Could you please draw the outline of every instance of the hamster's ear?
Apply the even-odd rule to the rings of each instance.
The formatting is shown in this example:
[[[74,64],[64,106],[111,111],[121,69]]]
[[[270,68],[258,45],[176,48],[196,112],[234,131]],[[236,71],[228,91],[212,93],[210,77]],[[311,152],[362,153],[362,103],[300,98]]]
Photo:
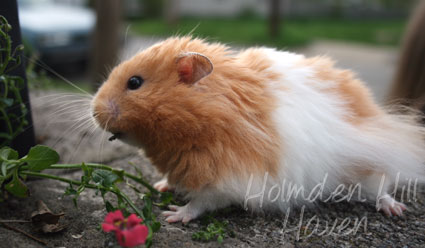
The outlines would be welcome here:
[[[180,54],[176,60],[178,74],[179,74],[180,81],[188,84],[192,84],[197,82],[211,73],[213,69],[213,65],[209,58],[204,55],[198,53],[192,52],[188,52],[186,53]]]

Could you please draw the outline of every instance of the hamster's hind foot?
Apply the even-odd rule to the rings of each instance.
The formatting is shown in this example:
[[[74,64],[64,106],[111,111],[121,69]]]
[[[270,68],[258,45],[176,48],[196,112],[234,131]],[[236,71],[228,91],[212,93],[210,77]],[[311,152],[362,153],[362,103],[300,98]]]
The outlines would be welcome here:
[[[389,195],[387,194],[380,199],[378,205],[377,210],[380,211],[384,212],[387,216],[401,216],[403,215],[403,211],[407,210],[407,209],[406,205],[402,203],[397,201]]]
[[[168,206],[171,211],[165,211],[161,214],[167,217],[166,220],[167,222],[171,223],[180,221],[185,224],[194,219],[198,217],[199,214],[195,211],[191,211],[191,210],[188,203],[187,205],[180,207],[181,206],[170,205]]]

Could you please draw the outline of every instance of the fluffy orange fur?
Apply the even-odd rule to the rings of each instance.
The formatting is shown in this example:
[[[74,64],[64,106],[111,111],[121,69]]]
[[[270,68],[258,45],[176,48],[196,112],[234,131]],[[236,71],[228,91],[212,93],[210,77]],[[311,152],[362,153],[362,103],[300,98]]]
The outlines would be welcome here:
[[[237,55],[232,55],[225,46],[218,44],[208,44],[199,39],[184,38],[171,38],[142,52],[131,59],[117,66],[99,91],[94,107],[98,115],[97,119],[101,126],[112,132],[122,132],[135,137],[158,170],[168,176],[169,183],[187,190],[199,190],[208,185],[216,183],[228,175],[242,175],[269,172],[272,176],[277,174],[278,160],[277,156],[280,146],[270,115],[275,105],[274,101],[267,91],[265,84],[278,76],[266,71],[271,63],[254,48]],[[212,73],[195,84],[180,83],[176,60],[184,52],[196,52],[207,56],[215,67]],[[131,91],[127,90],[127,80],[134,75],[142,76],[145,82],[139,90]],[[108,108],[108,104],[111,100],[118,108],[118,118],[113,118]],[[276,157],[269,156],[276,153]]]
[[[326,57],[319,57],[307,58],[301,62],[300,66],[310,66],[315,72],[314,77],[320,80],[324,83],[336,83],[336,86],[326,89],[329,93],[340,97],[345,101],[345,105],[347,109],[347,114],[346,118],[351,122],[357,124],[363,122],[366,118],[378,115],[382,113],[380,109],[374,101],[369,91],[360,80],[356,79],[350,70],[343,70],[335,68],[332,60]]]

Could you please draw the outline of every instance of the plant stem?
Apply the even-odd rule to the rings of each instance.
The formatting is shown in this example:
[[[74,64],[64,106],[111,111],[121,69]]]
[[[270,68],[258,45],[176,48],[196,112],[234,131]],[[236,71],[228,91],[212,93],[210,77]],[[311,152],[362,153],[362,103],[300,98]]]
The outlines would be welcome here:
[[[5,118],[4,119],[8,128],[10,134],[14,133],[13,132],[13,129],[9,118],[5,110],[4,109],[0,109],[0,111]]]
[[[145,216],[144,216],[142,211],[136,207],[134,203],[129,199],[127,195],[124,194],[119,191],[108,188],[98,185],[88,184],[84,183],[85,188],[98,189],[103,189],[103,190],[111,192],[118,196],[123,198],[127,203],[138,215],[144,219],[145,219]],[[21,171],[20,174],[29,176],[45,178],[65,182],[70,184],[79,186],[83,184],[79,181],[74,180],[60,177],[53,175],[42,173],[27,171]]]
[[[27,171],[20,171],[19,173],[22,175],[45,178],[65,182],[73,185],[77,185],[79,186],[83,184],[80,181],[64,178],[53,175],[42,173]],[[98,189],[102,187],[103,186],[99,186],[91,184],[84,184],[87,188]]]
[[[3,63],[1,68],[0,69],[0,74],[1,76],[4,72],[7,66],[10,59],[11,59],[10,54],[11,56],[11,41],[10,37],[7,36],[7,30],[4,32],[0,30],[1,35],[4,39],[6,42],[6,47],[5,52],[6,50],[4,57],[5,59]]]
[[[141,184],[145,187],[149,189],[151,192],[155,194],[159,194],[160,192],[154,188],[142,178],[135,176],[135,175],[124,172],[123,175]],[[53,165],[46,169],[81,169],[83,165],[79,164],[55,164]],[[86,166],[91,168],[104,170],[113,171],[119,171],[106,165],[90,163],[85,163]]]
[[[111,191],[113,192],[117,195],[121,196],[128,204],[137,214],[138,215],[141,217],[143,218],[141,219],[146,219],[142,211],[137,208],[134,204],[128,197],[127,195],[123,194],[120,192],[119,191],[117,192]]]

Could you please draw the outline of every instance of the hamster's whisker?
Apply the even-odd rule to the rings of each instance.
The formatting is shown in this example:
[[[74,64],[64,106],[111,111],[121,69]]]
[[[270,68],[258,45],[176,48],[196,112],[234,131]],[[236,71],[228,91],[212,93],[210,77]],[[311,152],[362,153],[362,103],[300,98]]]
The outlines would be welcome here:
[[[51,115],[64,114],[62,113],[68,114],[66,113],[76,112],[80,111],[81,113],[81,109],[88,109],[89,107],[82,104],[80,105],[70,105],[65,103],[65,104],[50,114]]]
[[[106,131],[108,127],[109,121],[111,120],[111,116],[106,122],[105,126],[105,130],[104,128],[103,130],[100,142],[101,142],[100,150],[99,151],[100,163],[101,163],[105,162],[103,160],[103,152],[105,141],[106,140],[105,137],[107,131]]]
[[[56,108],[60,108],[66,106],[70,106],[81,107],[81,105],[90,105],[91,101],[87,99],[71,99],[73,100],[66,99],[62,99],[64,100],[60,100],[50,101],[48,102],[49,106]]]
[[[72,109],[70,110],[65,111],[67,112],[63,112],[56,114],[57,117],[66,118],[63,120],[68,120],[72,122],[72,121],[77,120],[83,117],[83,118],[87,118],[91,115],[86,113],[82,114],[80,112],[82,111],[78,109]],[[68,117],[70,118],[67,118]]]
[[[68,160],[67,163],[69,163],[73,161],[76,154],[78,154],[79,149],[81,146],[81,145],[86,137],[89,138],[93,136],[94,132],[91,132],[91,135],[90,132],[86,132],[80,135],[82,136],[80,137],[74,150]],[[82,123],[81,128],[86,126],[91,124],[90,123],[88,120],[86,120]]]
[[[74,94],[60,93],[56,93],[54,94],[47,95],[45,96],[37,97],[31,101],[31,103],[33,107],[45,105],[46,106],[51,106],[54,104],[52,103],[48,103],[62,98],[69,97],[74,97],[76,96],[75,92]],[[44,128],[45,129],[49,127],[51,123],[55,123],[56,122],[52,122],[53,118],[53,114],[49,114],[47,118],[48,119],[50,119],[47,124]],[[85,95],[77,94],[80,99],[83,95],[86,99],[87,97],[87,102],[90,102],[91,97]],[[29,129],[34,127],[34,123],[30,125],[26,126],[23,131],[24,132]],[[53,98],[46,101],[42,101],[42,99],[47,98],[52,97]],[[13,109],[21,106],[17,105],[10,108],[8,109],[11,110]],[[26,114],[22,114],[18,117],[20,118]],[[29,104],[29,101],[25,102]],[[73,121],[75,120],[71,120],[69,121]],[[61,103],[63,102],[62,100]]]
[[[47,123],[46,124],[43,129],[47,129],[51,124],[56,123],[61,123],[61,121],[54,121],[58,119],[52,117],[61,117],[65,115],[75,114],[81,112],[81,108],[83,104],[81,104],[77,106],[66,106],[70,104],[64,103],[62,107],[62,109],[55,110],[54,112],[48,114],[46,119],[48,119]],[[33,108],[36,107],[44,105],[49,106],[47,103],[47,105],[42,102],[39,102],[35,101],[37,102],[32,102]],[[26,115],[26,113],[22,113],[16,118],[20,118]],[[35,125],[26,126],[24,130],[26,130],[33,127]],[[69,122],[70,121],[74,121],[74,119],[70,120],[66,120]],[[15,107],[13,107],[9,109],[9,111],[13,109]],[[14,106],[17,107],[21,107],[19,106]],[[77,109],[72,109],[72,108],[76,108]],[[88,110],[88,105],[87,108]]]
[[[42,96],[37,96],[36,99],[52,98],[53,99],[68,97],[74,97],[90,99],[94,97],[93,96],[89,96],[84,94],[78,93],[55,93],[51,94]]]
[[[97,114],[92,115],[90,119],[91,119],[91,123],[95,130],[98,128],[100,129],[100,127],[98,123],[96,121],[97,116],[103,113],[103,111],[100,111],[96,113]]]
[[[74,150],[69,158],[69,161],[66,162],[69,163],[73,161],[76,154],[78,154],[78,151],[81,146],[81,145],[86,137],[91,138],[93,136],[94,132],[85,132],[85,133],[81,135],[75,149]],[[87,127],[87,128],[91,127],[86,125],[90,125],[90,122],[86,121],[85,120],[83,127]]]
[[[63,97],[65,98],[59,98],[46,101],[43,103],[47,103],[46,102],[53,105],[53,104],[60,103],[72,103],[77,102],[75,103],[84,102],[90,103],[91,101],[91,99],[87,98],[82,98],[70,99]]]
[[[56,115],[62,113],[69,113],[68,111],[76,110],[80,110],[81,112],[81,106],[70,105],[65,103],[65,104],[58,109],[51,113],[50,115]]]
[[[81,118],[80,120],[72,119],[64,119],[60,121],[52,121],[51,124],[56,124],[67,123],[75,121],[81,121],[86,118]]]
[[[86,114],[84,114],[80,116],[75,119],[77,121],[86,120],[90,119],[90,114],[88,113]]]
[[[79,127],[79,126],[87,120],[83,119],[81,119],[75,122],[75,123],[65,130],[65,132],[57,139],[53,145],[54,148],[65,136],[73,134]]]
[[[83,124],[88,121],[88,116],[82,116],[77,118],[73,121],[75,121],[74,125],[77,124],[77,128],[80,128],[82,125]]]
[[[71,122],[80,121],[89,117],[90,115],[89,113],[85,113],[81,115],[76,118],[68,119],[70,118],[57,120],[59,118],[64,117],[64,115],[68,117],[72,117],[76,114],[81,112],[81,110],[80,109],[76,109],[74,110],[70,110],[66,112],[59,113],[55,113],[49,114],[47,118],[49,119],[48,124],[47,122],[46,128],[50,126],[52,124],[56,123]],[[55,117],[57,118],[52,118]]]
[[[97,124],[93,121],[89,122],[90,127],[88,127],[88,134],[87,136],[91,138],[92,136],[93,138],[93,136],[97,130],[101,130],[98,125],[95,125]]]
[[[101,130],[101,129],[98,124],[97,124],[95,119],[94,117],[90,115],[90,123],[89,121],[90,126],[88,128],[90,129],[89,132],[90,133],[94,134],[95,131],[100,130]]]
[[[91,135],[93,135],[96,131],[98,129],[100,130],[99,126],[96,124],[94,119],[92,117],[91,119],[92,121],[90,123],[91,127],[88,128],[90,128],[89,133]]]
[[[89,96],[93,96],[93,95],[79,87],[78,86],[55,71],[42,61],[31,58],[24,55],[25,58],[38,65],[42,67],[56,76],[73,87]]]
[[[77,125],[73,128],[72,134],[73,133],[78,130],[82,128],[83,127],[84,127],[89,124],[89,120],[84,118],[85,119],[82,119],[77,122],[79,124]]]
[[[90,114],[89,113],[85,113],[81,114],[79,109],[75,109],[73,110],[69,110],[68,112],[64,112],[59,114],[56,114],[55,117],[57,117],[58,121],[54,121],[53,116],[51,115],[52,120],[49,122],[56,123],[59,121],[64,121],[73,122],[89,118],[90,116]]]
[[[31,104],[33,107],[38,106],[43,106],[41,105],[48,106],[52,106],[53,104],[49,103],[53,101],[54,102],[55,100],[51,99],[53,100],[42,101],[42,99],[46,98],[47,96],[43,96],[41,97],[37,97],[33,99],[27,101],[23,101],[24,104],[32,103]],[[21,105],[17,104],[19,105],[15,105],[8,108],[8,111],[11,111],[17,109],[21,107]],[[59,99],[67,96],[60,96]],[[48,96],[48,97],[54,96],[54,94]],[[68,96],[72,96],[70,93]],[[87,98],[90,99],[92,98]]]
[[[67,104],[74,103],[88,103],[88,104],[92,101],[89,99],[73,99],[71,100],[65,99],[61,101],[56,100],[54,103],[58,102],[59,103],[63,103]]]
[[[46,129],[48,129],[52,126],[50,125],[65,123],[71,123],[83,121],[83,120],[87,118],[78,118],[70,119],[62,118],[64,119],[56,120],[50,120],[47,124],[45,128]]]
[[[82,106],[80,105],[89,105],[91,101],[90,99],[75,99],[71,100],[65,99],[60,99],[65,97],[58,97],[54,99],[50,99],[46,101],[42,101],[41,98],[37,98],[32,101],[33,108],[34,107],[44,106],[58,108],[71,106],[80,107]]]
[[[36,96],[34,99],[35,101],[39,101],[47,99],[49,101],[53,101],[64,98],[68,98],[91,99],[91,97],[85,95],[81,95],[64,93],[54,93],[56,94],[52,94],[41,96]]]
[[[79,127],[78,128],[86,127],[84,126],[90,123],[88,122],[90,121],[87,115],[83,115],[85,116],[81,116],[77,119],[75,120],[79,123],[81,124],[77,126]]]

